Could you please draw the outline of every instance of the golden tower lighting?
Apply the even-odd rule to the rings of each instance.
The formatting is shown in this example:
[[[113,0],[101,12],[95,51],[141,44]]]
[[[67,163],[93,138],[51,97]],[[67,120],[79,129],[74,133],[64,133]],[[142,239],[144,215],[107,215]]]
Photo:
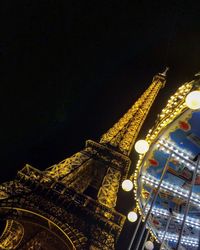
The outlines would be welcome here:
[[[96,249],[115,250],[126,218],[125,215],[119,212],[116,207],[121,181],[127,178],[131,165],[131,160],[130,156],[137,137],[153,103],[162,87],[164,87],[166,80],[166,71],[156,75],[150,85],[119,121],[104,134],[98,142],[87,140],[84,148],[70,156],[51,166],[43,171],[41,171],[27,164],[17,173],[17,179],[0,185],[0,214],[1,218],[5,215],[5,220],[12,221],[18,220],[18,207],[19,209],[19,224],[12,223],[12,229],[9,225],[5,230],[6,236],[4,241],[0,240],[0,249],[22,249],[21,244],[18,248],[16,237],[21,240],[19,236],[24,235],[23,245],[23,249],[27,249],[33,247],[36,240],[41,243],[41,246],[46,249],[64,249],[66,245],[68,249]],[[129,221],[133,222],[137,220],[137,207],[127,215]],[[128,190],[132,187],[130,180],[125,181],[125,189]],[[88,191],[91,187],[95,191],[91,197]],[[18,236],[14,237],[10,237],[10,233],[18,232]],[[42,227],[42,236],[40,233],[40,227]],[[28,232],[34,232],[31,237]],[[105,169],[105,171],[99,171],[99,169]],[[55,243],[55,247],[51,245]]]

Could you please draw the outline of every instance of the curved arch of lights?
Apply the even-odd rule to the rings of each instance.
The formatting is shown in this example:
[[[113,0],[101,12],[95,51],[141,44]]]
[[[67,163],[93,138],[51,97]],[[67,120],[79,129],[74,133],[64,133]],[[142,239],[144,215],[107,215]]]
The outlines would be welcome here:
[[[199,113],[199,111],[190,110],[186,105],[185,101],[186,97],[193,89],[197,89],[198,85],[193,80],[181,86],[169,99],[165,108],[161,112],[155,126],[149,130],[145,140],[149,143],[150,147],[148,152],[144,155],[140,154],[135,171],[131,178],[134,179],[134,193],[138,210],[144,219],[150,206],[150,204],[152,195],[158,186],[159,180],[154,173],[159,172],[158,167],[161,163],[157,160],[165,155],[170,155],[170,161],[173,160],[186,167],[188,171],[193,171],[195,167],[195,162],[191,159],[195,157],[195,152],[189,150],[182,145],[177,144],[171,137],[180,135],[173,134],[179,125],[180,126],[189,140],[197,144],[197,135],[195,138],[195,133],[190,126],[190,124],[184,121],[193,119],[194,112]],[[161,222],[163,219],[168,220],[170,213],[169,204],[162,203],[162,198],[165,202],[165,196],[171,197],[172,201],[176,199],[176,203],[187,198],[188,193],[187,188],[180,189],[179,185],[166,177],[163,181],[160,190],[159,201],[153,207],[150,218],[147,223],[151,234],[157,242],[161,242],[164,234],[163,226]],[[186,233],[182,235],[181,244],[186,245],[189,249],[198,246],[199,242],[191,233]],[[181,212],[174,209],[175,205],[173,205],[173,218],[170,226],[179,229],[179,225],[183,220],[183,211]],[[195,216],[188,214],[186,221],[186,228],[193,228],[200,231],[200,221]],[[165,241],[170,243],[167,249],[171,249],[170,245],[176,244],[178,240],[178,232],[174,229],[176,233],[172,233],[169,229],[165,236]],[[200,214],[200,193],[192,192],[190,203],[191,208],[196,207]],[[167,175],[171,174],[174,179],[173,175],[177,175],[176,171],[173,172],[173,168],[168,167],[171,172]],[[182,205],[176,206],[180,208]],[[156,222],[158,226],[154,226]],[[200,143],[199,146],[199,153],[200,151]],[[183,178],[179,176],[177,178]]]

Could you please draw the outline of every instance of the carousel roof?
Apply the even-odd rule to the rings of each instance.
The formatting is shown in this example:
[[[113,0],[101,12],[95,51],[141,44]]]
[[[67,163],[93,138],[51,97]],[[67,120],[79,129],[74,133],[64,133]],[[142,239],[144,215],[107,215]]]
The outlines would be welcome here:
[[[137,165],[137,170],[134,175],[135,179],[136,193],[136,198],[138,203],[138,207],[141,213],[145,215],[150,207],[153,197],[158,186],[164,169],[166,165],[166,172],[163,177],[158,196],[154,204],[148,223],[149,228],[158,241],[162,242],[165,234],[164,249],[173,249],[176,247],[181,230],[181,227],[186,209],[186,204],[189,203],[189,211],[186,218],[184,228],[181,239],[181,245],[187,249],[198,249],[200,232],[200,167],[197,162],[197,157],[200,152],[200,110],[192,110],[188,108],[185,103],[185,98],[191,90],[198,87],[198,81],[192,81],[181,86],[169,100],[166,107],[162,111],[156,124],[150,131],[146,139],[150,144],[150,148],[146,155],[140,155],[140,159]],[[197,172],[191,194],[190,198],[188,198],[191,188],[193,173],[197,167]],[[167,233],[165,232],[168,223]]]

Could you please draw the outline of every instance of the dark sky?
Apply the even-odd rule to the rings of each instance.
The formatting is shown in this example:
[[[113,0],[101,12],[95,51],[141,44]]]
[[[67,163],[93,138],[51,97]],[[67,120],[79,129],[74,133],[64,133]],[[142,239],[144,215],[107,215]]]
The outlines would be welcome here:
[[[154,108],[154,112],[147,121],[145,128],[151,127],[156,114],[166,102],[168,97],[182,83],[187,80],[191,80],[195,72],[200,71],[200,8],[184,1],[159,3],[155,1],[132,1],[131,5],[124,1],[26,1],[7,1],[1,2],[1,53],[2,57],[1,78],[1,180],[9,180],[26,162],[42,169],[70,155],[83,147],[86,138],[97,140],[130,106],[149,85],[154,74],[163,70],[167,64],[170,68],[167,86],[162,90]]]
[[[154,74],[163,70],[167,64],[170,68],[167,86],[163,89],[152,116],[146,123],[148,128],[152,126],[155,113],[164,105],[169,95],[184,81],[192,79],[194,73],[200,70],[200,30],[199,7],[183,1],[177,2],[155,3],[158,1],[132,1],[131,5],[124,1],[41,1],[11,1],[7,0],[1,3],[1,45],[0,49],[2,61],[1,66],[1,137],[1,181],[11,179],[15,174],[25,163],[29,163],[36,167],[43,169],[75,152],[84,146],[84,141],[89,138],[96,140],[128,109],[133,102],[149,85]]]
[[[101,134],[111,127],[149,85],[155,73],[162,71],[167,64],[170,68],[167,85],[161,92],[152,112],[140,136],[144,136],[146,132],[152,125],[157,113],[165,104],[168,98],[180,84],[187,80],[191,80],[196,72],[200,70],[200,8],[189,1],[120,1],[103,0],[99,1],[53,1],[7,0],[2,2],[0,7],[1,29],[0,38],[1,68],[1,101],[0,105],[1,115],[1,126],[0,141],[1,163],[0,182],[14,178],[16,172],[28,163],[38,168],[43,169],[63,159],[82,148],[86,139],[98,140]]]

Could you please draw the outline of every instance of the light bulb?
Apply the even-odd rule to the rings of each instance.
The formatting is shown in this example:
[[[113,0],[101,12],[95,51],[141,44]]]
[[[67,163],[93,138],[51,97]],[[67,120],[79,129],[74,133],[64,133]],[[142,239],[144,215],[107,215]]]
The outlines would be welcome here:
[[[195,110],[195,109],[199,109],[200,107],[200,91],[193,91],[189,93],[186,97],[185,101],[188,108]]]
[[[137,153],[142,154],[146,153],[148,151],[149,147],[149,145],[147,141],[143,140],[138,140],[135,144],[135,149]]]
[[[127,179],[128,180],[124,180],[122,183],[122,189],[127,192],[132,190],[133,186],[133,182],[132,181]]]
[[[138,216],[136,212],[132,211],[128,213],[127,217],[130,222],[135,222],[137,220]]]
[[[145,244],[145,249],[149,250],[153,250],[154,249],[154,245],[153,242],[149,241],[148,240]]]

